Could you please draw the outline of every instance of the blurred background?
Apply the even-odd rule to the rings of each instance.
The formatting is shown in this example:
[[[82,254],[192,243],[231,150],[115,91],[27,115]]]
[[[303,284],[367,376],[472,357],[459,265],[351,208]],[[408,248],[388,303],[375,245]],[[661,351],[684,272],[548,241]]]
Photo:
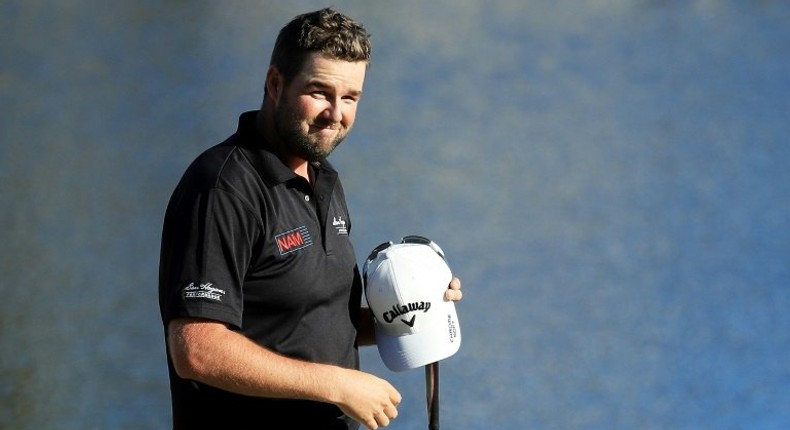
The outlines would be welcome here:
[[[353,220],[352,236],[360,262],[376,244],[412,233],[429,236],[442,246],[464,286],[465,300],[458,306],[463,338],[461,351],[442,363],[441,427],[451,429],[790,429],[790,3],[777,0],[636,0],[338,1],[330,3],[365,24],[373,39],[374,53],[355,130],[330,159],[341,172]],[[319,1],[34,1],[0,0],[0,306],[0,429],[165,429],[170,427],[169,392],[157,296],[159,238],[165,203],[184,169],[198,153],[234,132],[239,113],[259,107],[271,47],[279,29],[295,15],[330,5]],[[362,350],[363,368],[390,380],[405,397],[393,429],[426,428],[424,379],[420,370],[393,374],[382,365],[375,347]]]

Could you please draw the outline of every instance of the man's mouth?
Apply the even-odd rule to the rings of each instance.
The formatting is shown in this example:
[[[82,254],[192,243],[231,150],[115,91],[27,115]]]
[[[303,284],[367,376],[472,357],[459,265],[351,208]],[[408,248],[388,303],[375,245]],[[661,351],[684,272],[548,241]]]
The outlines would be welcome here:
[[[311,125],[311,129],[313,133],[322,134],[334,134],[338,133],[341,129],[340,123],[331,123],[315,124],[315,123]]]

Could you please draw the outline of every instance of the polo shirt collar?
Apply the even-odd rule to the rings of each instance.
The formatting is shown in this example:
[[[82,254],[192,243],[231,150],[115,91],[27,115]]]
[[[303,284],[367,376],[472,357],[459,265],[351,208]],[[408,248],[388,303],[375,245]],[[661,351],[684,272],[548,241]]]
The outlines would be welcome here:
[[[238,129],[236,133],[240,139],[238,145],[248,150],[252,163],[263,179],[273,184],[284,183],[296,179],[303,179],[286,166],[271,150],[264,136],[257,130],[256,123],[257,111],[250,111],[240,114]],[[316,175],[316,182],[321,177],[329,178],[332,185],[338,173],[327,159],[316,163],[312,163],[311,167]]]

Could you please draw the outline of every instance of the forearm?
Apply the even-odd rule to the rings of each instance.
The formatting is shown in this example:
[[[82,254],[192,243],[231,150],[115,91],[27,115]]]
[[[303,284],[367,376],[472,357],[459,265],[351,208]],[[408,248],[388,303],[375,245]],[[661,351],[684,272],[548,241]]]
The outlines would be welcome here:
[[[171,354],[177,372],[181,377],[198,381],[224,390],[249,396],[304,399],[333,403],[337,401],[333,387],[346,369],[333,366],[306,362],[286,357],[262,347],[240,334],[229,330],[221,323],[193,320],[174,320],[169,327],[169,342]]]

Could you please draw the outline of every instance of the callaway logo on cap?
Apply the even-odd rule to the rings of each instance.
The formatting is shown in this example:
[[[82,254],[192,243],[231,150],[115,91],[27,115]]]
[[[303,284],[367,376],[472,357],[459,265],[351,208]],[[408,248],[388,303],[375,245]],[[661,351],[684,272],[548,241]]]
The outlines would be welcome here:
[[[444,300],[444,295],[452,278],[452,274],[439,247],[429,240],[420,236],[406,236],[400,244],[385,243],[374,249],[364,265],[365,292],[368,304],[375,318],[375,328],[378,350],[386,366],[393,371],[412,369],[450,357],[458,351],[462,339],[454,302]]]

